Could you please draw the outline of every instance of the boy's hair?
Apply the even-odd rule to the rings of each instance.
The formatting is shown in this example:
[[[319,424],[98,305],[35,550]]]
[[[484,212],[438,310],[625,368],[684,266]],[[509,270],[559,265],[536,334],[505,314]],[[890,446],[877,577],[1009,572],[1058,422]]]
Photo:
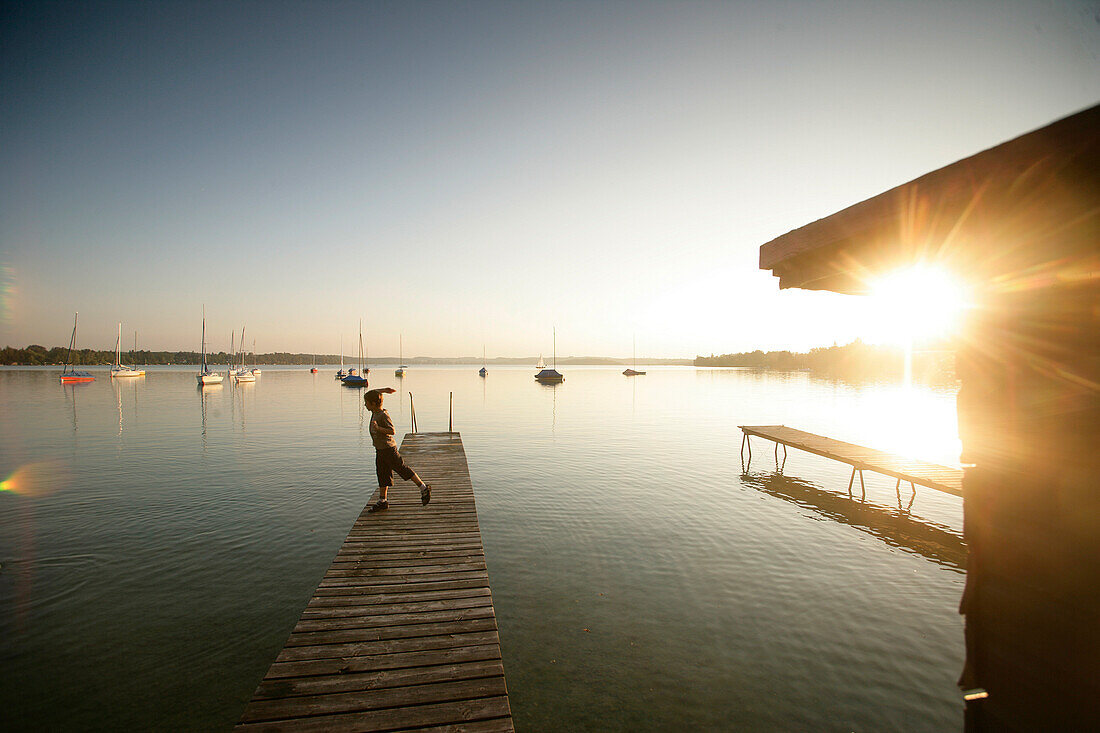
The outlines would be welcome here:
[[[382,398],[382,393],[376,389],[371,389],[366,392],[364,396],[364,402],[367,404],[381,404]]]

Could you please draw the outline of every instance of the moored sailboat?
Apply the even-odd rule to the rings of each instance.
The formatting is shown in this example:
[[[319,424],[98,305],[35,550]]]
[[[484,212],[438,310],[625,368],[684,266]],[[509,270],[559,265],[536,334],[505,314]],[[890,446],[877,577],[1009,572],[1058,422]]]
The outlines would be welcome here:
[[[222,375],[218,374],[209,368],[206,360],[205,343],[205,309],[203,309],[201,352],[202,356],[201,369],[196,376],[197,381],[200,386],[213,385],[222,383],[223,379]]]
[[[74,316],[74,326],[63,371],[59,379],[60,383],[67,384],[85,383],[94,381],[95,377],[91,373],[86,371],[73,369],[72,355],[75,348],[75,343],[77,327],[78,312]]]
[[[623,371],[623,375],[628,376],[635,376],[644,375],[647,373],[644,371],[640,371],[636,370],[636,336],[634,340],[633,359],[633,364],[632,368],[628,368]]]
[[[543,369],[534,376],[536,380],[543,383],[559,383],[564,381],[564,376],[556,370],[556,326],[554,330],[553,353],[553,367]],[[540,362],[542,361],[540,354]]]
[[[399,377],[403,377],[406,372],[407,366],[402,363],[403,361],[403,335],[399,335],[399,365],[395,372],[395,376]]]
[[[145,371],[132,366],[123,365],[121,362],[121,321],[118,326],[118,336],[116,340],[116,360],[110,371],[111,377],[136,377],[145,375]]]
[[[368,381],[365,374],[369,372],[369,368],[364,371],[363,364],[363,357],[362,324],[360,319],[359,346],[359,365],[358,372],[355,370],[349,370],[349,374],[341,381],[345,386],[354,387],[368,387]]]

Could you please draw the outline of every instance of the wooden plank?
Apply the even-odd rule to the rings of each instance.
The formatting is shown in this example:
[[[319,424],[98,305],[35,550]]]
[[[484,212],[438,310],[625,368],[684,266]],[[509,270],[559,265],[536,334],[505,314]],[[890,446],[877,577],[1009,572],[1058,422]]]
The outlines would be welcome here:
[[[286,662],[278,662],[272,665],[265,679],[300,678],[328,675],[341,675],[382,670],[496,659],[500,658],[499,645],[492,643],[479,644],[468,644],[437,649],[428,649],[380,654],[375,656],[365,655],[346,659],[340,658]]]
[[[962,497],[962,471],[939,465],[810,433],[792,428],[774,426],[739,426],[745,435],[759,437],[850,465],[859,470],[867,470]]]
[[[290,635],[242,714],[237,730],[358,730],[513,731],[486,562],[468,469],[458,433],[407,435],[401,449],[408,463],[433,486],[432,503],[421,507],[418,492],[408,485],[391,488],[389,511],[372,514],[362,511]]]

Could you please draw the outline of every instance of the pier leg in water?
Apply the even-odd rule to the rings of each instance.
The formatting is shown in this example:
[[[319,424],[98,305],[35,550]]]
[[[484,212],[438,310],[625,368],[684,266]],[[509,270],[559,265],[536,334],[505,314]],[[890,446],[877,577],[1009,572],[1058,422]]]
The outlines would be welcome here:
[[[376,512],[388,509],[388,491],[392,484],[392,476],[394,471],[405,480],[411,480],[419,487],[422,505],[428,505],[431,497],[431,485],[427,484],[406,464],[398,451],[394,437],[394,425],[387,411],[382,406],[384,394],[390,394],[396,392],[393,388],[371,389],[364,396],[365,405],[372,413],[369,430],[376,452],[376,471],[379,488],[379,500],[367,511]]]

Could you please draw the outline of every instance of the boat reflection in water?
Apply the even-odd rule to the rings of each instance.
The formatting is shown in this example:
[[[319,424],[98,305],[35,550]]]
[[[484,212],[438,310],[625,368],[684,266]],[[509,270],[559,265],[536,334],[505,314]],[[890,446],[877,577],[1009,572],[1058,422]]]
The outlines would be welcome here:
[[[809,482],[782,474],[781,469],[773,472],[741,473],[742,484],[810,510],[823,517],[847,524],[879,539],[891,546],[914,552],[938,564],[965,572],[967,553],[967,547],[962,537],[948,528],[911,514],[912,498],[906,498],[908,506],[891,506],[880,505],[855,497],[822,489]]]

